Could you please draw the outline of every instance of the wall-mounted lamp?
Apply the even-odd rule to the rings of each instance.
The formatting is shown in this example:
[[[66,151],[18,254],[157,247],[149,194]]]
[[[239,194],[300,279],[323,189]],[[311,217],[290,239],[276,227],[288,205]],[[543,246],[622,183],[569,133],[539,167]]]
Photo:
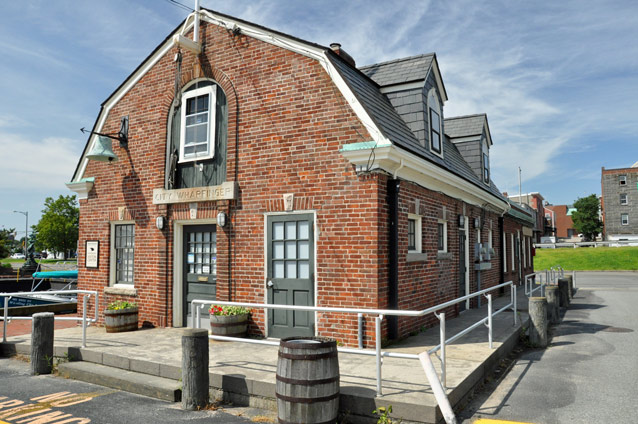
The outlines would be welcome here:
[[[474,217],[474,228],[480,228],[480,221],[481,223],[480,217],[476,217],[475,219]]]
[[[217,225],[221,226],[219,227],[224,227],[226,224],[226,220],[227,216],[225,212],[219,212],[217,215]]]
[[[165,218],[162,216],[158,216],[156,219],[156,228],[159,230],[163,230],[165,225]]]
[[[98,135],[98,141],[86,157],[91,160],[107,162],[116,162],[118,159],[114,152],[112,151],[110,139],[114,139],[119,141],[120,147],[127,148],[128,144],[129,119],[127,115],[121,118],[121,127],[117,134],[108,134],[91,131],[81,128],[81,132]]]
[[[465,216],[461,214],[462,215],[458,215],[458,223],[459,227],[464,227],[465,225]]]

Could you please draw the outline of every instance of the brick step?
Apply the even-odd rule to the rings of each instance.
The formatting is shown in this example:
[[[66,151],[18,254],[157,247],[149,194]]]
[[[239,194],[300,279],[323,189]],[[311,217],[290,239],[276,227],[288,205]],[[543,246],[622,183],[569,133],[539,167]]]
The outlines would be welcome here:
[[[82,381],[154,398],[173,402],[177,402],[181,401],[181,383],[175,380],[121,369],[89,362],[67,362],[69,363],[59,363],[58,368],[59,375],[64,377]]]

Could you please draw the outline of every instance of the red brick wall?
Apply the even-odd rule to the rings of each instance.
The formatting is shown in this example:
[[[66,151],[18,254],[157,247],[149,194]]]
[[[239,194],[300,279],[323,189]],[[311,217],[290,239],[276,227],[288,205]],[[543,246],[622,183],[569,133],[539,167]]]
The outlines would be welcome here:
[[[553,224],[556,229],[556,236],[562,238],[568,238],[568,229],[574,229],[573,222],[571,216],[567,215],[568,208],[567,205],[548,205],[544,208],[554,212],[554,218],[555,220]]]

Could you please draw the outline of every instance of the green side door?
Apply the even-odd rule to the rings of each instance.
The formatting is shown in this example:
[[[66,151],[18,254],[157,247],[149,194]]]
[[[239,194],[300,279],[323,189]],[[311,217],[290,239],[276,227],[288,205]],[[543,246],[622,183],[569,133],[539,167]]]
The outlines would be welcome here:
[[[314,306],[314,269],[315,265],[314,244],[314,220],[312,214],[292,214],[286,215],[267,216],[267,302],[273,304]],[[281,310],[268,310],[268,337],[280,338],[294,336],[313,336],[315,332],[314,312]]]
[[[192,323],[190,303],[193,299],[216,300],[216,261],[217,257],[216,234],[216,225],[210,225],[184,226],[183,279],[184,284],[183,291],[183,313],[185,325],[191,327]],[[201,313],[202,328],[208,328],[209,315],[206,308]]]

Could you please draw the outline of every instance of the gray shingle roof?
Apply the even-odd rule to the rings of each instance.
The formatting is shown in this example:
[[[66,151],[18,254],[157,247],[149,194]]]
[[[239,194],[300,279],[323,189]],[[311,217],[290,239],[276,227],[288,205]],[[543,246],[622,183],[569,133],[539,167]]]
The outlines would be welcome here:
[[[360,71],[373,80],[380,86],[387,86],[421,80],[425,79],[431,66],[435,54],[431,53],[422,55],[399,59],[381,63],[359,67]]]
[[[444,119],[444,132],[448,137],[452,138],[465,137],[477,135],[480,136],[483,132],[486,118],[486,114],[477,114],[479,115],[474,115],[455,117]]]
[[[491,181],[488,187],[474,172],[448,137],[443,137],[443,158],[433,153],[426,147],[422,146],[389,101],[385,95],[380,92],[379,87],[363,73],[358,71],[335,54],[329,52],[328,56],[357,98],[377,125],[380,131],[394,144],[444,168],[458,176],[474,184],[479,188],[492,194],[501,200],[506,201],[498,188]],[[479,115],[484,119],[486,115]]]

